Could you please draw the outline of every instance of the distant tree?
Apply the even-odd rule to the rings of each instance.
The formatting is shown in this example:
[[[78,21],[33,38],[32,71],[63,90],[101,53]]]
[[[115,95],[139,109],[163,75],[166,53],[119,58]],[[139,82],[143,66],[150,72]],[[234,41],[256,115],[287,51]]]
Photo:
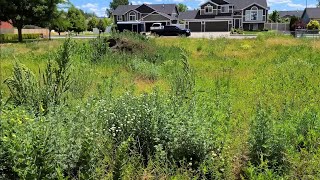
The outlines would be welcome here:
[[[83,11],[82,9],[79,9],[84,17],[87,19],[94,17],[96,17],[98,16],[94,13],[96,12],[91,12],[91,13]]]
[[[89,31],[93,31],[93,28],[96,28],[98,23],[98,21],[96,17],[92,17],[88,22],[87,29]]]
[[[99,34],[102,34],[100,33],[105,32],[107,25],[104,19],[100,19],[97,25],[97,27],[99,30]]]
[[[57,4],[65,2],[62,0],[0,0],[0,20],[9,22],[18,29],[18,38],[19,42],[22,42],[22,29],[25,25],[29,24],[45,26],[49,25],[54,13],[57,8]]]
[[[70,24],[70,27],[68,29],[71,31],[77,32],[78,34],[86,30],[86,20],[84,16],[81,12],[80,10],[73,6],[69,8],[68,13],[67,13]]]
[[[110,10],[114,10],[120,5],[129,5],[129,1],[127,0],[113,0],[111,1],[109,7],[110,5]]]
[[[67,17],[67,13],[63,11],[59,11],[58,14],[58,16],[56,17],[51,25],[51,29],[55,30],[57,33],[58,31],[59,37],[62,31],[63,32],[67,31],[70,26],[70,23],[68,18]]]
[[[320,0],[317,0],[317,6],[319,9],[320,5]]]
[[[280,16],[278,11],[274,10],[269,16],[269,20],[270,18],[271,22],[276,22],[274,23],[280,22]]]
[[[178,11],[181,12],[185,12],[189,9],[188,8],[185,4],[180,3],[176,6],[178,6]]]

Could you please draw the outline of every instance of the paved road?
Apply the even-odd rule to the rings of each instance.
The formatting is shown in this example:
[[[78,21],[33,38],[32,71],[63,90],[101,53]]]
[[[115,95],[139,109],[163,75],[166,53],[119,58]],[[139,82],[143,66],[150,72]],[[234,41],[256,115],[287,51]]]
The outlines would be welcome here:
[[[83,36],[79,35],[81,36],[73,36],[70,38],[77,39],[94,39],[98,37],[99,36]],[[50,38],[55,39],[64,39],[69,37],[67,36],[53,36]]]
[[[190,38],[201,38],[214,39],[221,38],[238,39],[246,39],[251,38],[249,39],[255,38],[258,36],[235,35],[230,35],[230,32],[192,32]],[[72,36],[73,39],[94,39],[98,37],[99,36],[84,36],[78,35],[80,36]],[[63,39],[69,37],[67,36],[52,36],[52,39]],[[167,37],[173,38],[177,38],[174,36],[164,36],[164,38],[169,38]]]

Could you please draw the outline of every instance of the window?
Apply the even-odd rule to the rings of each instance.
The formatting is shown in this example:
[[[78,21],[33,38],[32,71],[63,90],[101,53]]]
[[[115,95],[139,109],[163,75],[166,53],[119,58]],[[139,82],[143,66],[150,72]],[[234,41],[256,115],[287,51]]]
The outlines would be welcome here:
[[[136,13],[132,12],[130,12],[129,16],[129,20],[132,21],[136,21]]]
[[[205,12],[206,14],[213,13],[213,7],[211,5],[207,5],[205,8]]]
[[[228,13],[229,11],[229,6],[221,6],[221,13]]]
[[[117,18],[118,21],[122,21],[122,16],[120,15],[118,15]]]
[[[258,19],[258,8],[255,6],[254,5],[251,9],[250,16],[250,20],[253,21],[257,21]]]
[[[256,6],[253,6],[250,10],[246,10],[245,13],[245,21],[263,21],[264,17],[263,13],[265,12],[263,10],[259,10]]]

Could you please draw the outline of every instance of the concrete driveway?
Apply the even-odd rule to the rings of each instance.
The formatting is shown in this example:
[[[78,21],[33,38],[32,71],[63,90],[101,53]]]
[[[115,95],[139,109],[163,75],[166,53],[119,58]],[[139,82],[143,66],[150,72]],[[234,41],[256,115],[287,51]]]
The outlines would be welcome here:
[[[228,38],[230,36],[230,32],[191,32],[191,36],[189,37],[194,38],[207,38],[211,39],[220,38],[224,38],[222,37]]]
[[[191,34],[190,38],[202,38],[213,39],[222,38],[239,39],[255,38],[258,36],[246,35],[230,35],[230,32],[191,32]]]

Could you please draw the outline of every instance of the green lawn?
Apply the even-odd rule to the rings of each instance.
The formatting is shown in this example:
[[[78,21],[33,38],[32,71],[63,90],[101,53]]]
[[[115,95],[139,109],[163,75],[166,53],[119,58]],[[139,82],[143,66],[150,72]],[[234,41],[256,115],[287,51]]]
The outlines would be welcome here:
[[[39,42],[1,45],[1,80],[0,111],[0,178],[9,179],[16,177],[26,179],[192,179],[320,179],[320,114],[319,110],[320,94],[320,43],[316,41],[282,36],[270,32],[259,34],[257,39],[246,39],[242,40],[228,39],[157,38],[146,40],[144,36],[116,34],[110,37],[122,39],[127,47],[119,51],[107,49],[104,40],[83,40]]]

